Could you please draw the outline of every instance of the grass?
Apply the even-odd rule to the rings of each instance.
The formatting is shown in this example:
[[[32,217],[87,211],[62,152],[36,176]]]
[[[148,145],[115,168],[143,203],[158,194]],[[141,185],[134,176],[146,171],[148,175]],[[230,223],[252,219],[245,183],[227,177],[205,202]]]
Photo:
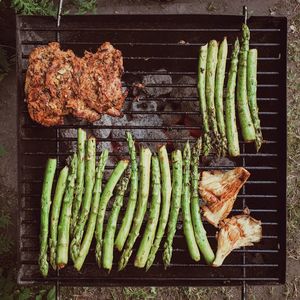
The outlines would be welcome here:
[[[287,194],[288,201],[287,206],[287,212],[288,224],[287,222],[288,236],[287,240],[288,246],[288,257],[294,260],[300,260],[300,249],[298,241],[300,237],[299,228],[300,230],[300,181],[298,176],[300,171],[300,108],[299,110],[300,102],[300,85],[298,73],[300,65],[300,36],[299,32],[300,28],[300,13],[293,18],[290,25],[294,30],[289,34],[288,53],[289,62],[288,67],[288,136],[288,175],[287,179],[288,183]]]

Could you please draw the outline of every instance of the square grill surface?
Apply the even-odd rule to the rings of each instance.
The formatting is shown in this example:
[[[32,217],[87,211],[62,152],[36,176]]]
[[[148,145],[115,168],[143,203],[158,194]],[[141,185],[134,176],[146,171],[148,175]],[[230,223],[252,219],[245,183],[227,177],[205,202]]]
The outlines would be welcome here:
[[[229,58],[235,37],[240,35],[242,16],[162,15],[103,15],[99,16],[63,16],[59,34],[62,49],[71,49],[80,56],[86,50],[95,51],[102,42],[109,41],[123,53],[125,73],[123,77],[124,87],[129,87],[135,82],[145,82],[147,94],[137,103],[131,95],[126,100],[123,117],[119,119],[106,116],[92,125],[68,119],[65,125],[46,129],[30,120],[24,100],[23,88],[29,53],[35,47],[56,40],[57,32],[55,19],[47,17],[17,17],[18,80],[19,168],[19,283],[32,283],[41,281],[58,282],[65,285],[234,285],[244,282],[256,284],[283,283],[285,279],[286,175],[286,18],[252,17],[247,21],[251,31],[250,48],[257,48],[259,53],[258,68],[258,100],[263,134],[266,141],[259,154],[255,152],[254,145],[241,142],[241,156],[234,159],[208,160],[202,162],[201,170],[218,169],[229,169],[235,166],[243,166],[250,171],[251,177],[239,194],[232,215],[241,213],[244,206],[248,206],[253,217],[262,220],[263,240],[253,247],[234,251],[220,268],[207,267],[203,259],[198,263],[193,262],[189,256],[183,235],[181,217],[178,223],[174,244],[172,264],[167,270],[163,270],[162,259],[163,240],[153,267],[147,272],[133,267],[133,261],[140,238],[135,244],[135,249],[125,270],[117,273],[117,263],[120,255],[115,250],[113,271],[109,274],[97,267],[94,256],[94,242],[80,274],[70,265],[58,272],[51,270],[47,279],[42,279],[38,269],[40,194],[44,167],[48,157],[57,157],[60,169],[64,166],[66,158],[76,147],[76,129],[80,127],[95,135],[98,143],[97,156],[105,146],[111,151],[105,178],[117,160],[128,155],[125,139],[125,130],[131,130],[138,144],[148,144],[154,151],[157,146],[166,142],[169,151],[182,146],[187,139],[193,141],[201,132],[196,84],[198,52],[200,46],[212,39],[221,41],[226,34],[229,44]],[[216,249],[215,230],[211,225],[205,224],[212,247]],[[125,212],[123,207],[119,221]]]

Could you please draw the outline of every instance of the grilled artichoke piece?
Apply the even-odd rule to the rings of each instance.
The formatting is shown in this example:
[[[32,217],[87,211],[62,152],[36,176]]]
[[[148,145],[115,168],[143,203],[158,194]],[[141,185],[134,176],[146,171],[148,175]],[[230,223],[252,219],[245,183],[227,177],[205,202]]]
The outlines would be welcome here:
[[[216,227],[218,227],[219,222],[227,217],[231,211],[236,198],[239,191],[247,180],[251,174],[247,170],[241,167],[238,167],[234,169],[226,172],[217,170],[209,171],[202,171],[202,177],[199,183],[199,189],[202,199],[207,203],[202,207],[204,218],[210,223]]]
[[[235,249],[246,246],[253,246],[253,243],[259,242],[262,237],[262,230],[261,221],[253,218],[249,215],[249,210],[245,209],[243,215],[238,215],[231,218],[226,219],[220,223],[220,231],[218,232],[216,237],[218,241],[218,247],[215,260],[214,259],[213,266],[216,267],[221,266],[225,258]]]

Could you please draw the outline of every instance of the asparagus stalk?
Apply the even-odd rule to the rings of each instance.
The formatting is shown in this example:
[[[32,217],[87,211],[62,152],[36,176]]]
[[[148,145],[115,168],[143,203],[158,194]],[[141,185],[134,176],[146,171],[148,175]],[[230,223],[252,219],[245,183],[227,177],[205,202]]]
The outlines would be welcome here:
[[[235,92],[237,72],[238,61],[239,49],[239,42],[238,37],[235,42],[231,58],[231,62],[229,72],[228,74],[227,91],[225,106],[226,119],[226,132],[228,143],[228,151],[230,156],[235,157],[240,155],[240,151],[239,144],[237,127],[236,123],[235,100]]]
[[[74,231],[78,220],[78,216],[81,205],[83,192],[84,188],[84,182],[85,160],[85,152],[86,136],[86,132],[80,128],[78,130],[78,144],[77,153],[78,161],[77,170],[77,174],[75,190],[74,202],[72,206],[71,232],[72,236],[74,233]]]
[[[78,271],[80,271],[88,253],[93,237],[95,229],[98,212],[98,210],[102,188],[102,183],[103,175],[108,156],[108,150],[104,150],[101,155],[99,161],[98,166],[96,172],[96,177],[94,186],[93,191],[93,200],[86,231],[80,248],[79,254],[75,261],[74,266]]]
[[[120,210],[123,204],[123,200],[124,196],[130,177],[130,168],[125,173],[125,174],[116,188],[116,194],[115,199],[109,219],[107,225],[103,241],[103,268],[110,271],[112,267],[113,259],[114,240],[117,223],[118,218]]]
[[[68,262],[69,239],[72,205],[74,194],[75,182],[77,174],[77,157],[76,152],[72,158],[70,166],[70,170],[67,178],[66,189],[63,200],[62,208],[58,228],[57,256],[56,260],[57,268],[62,269]]]
[[[130,132],[126,133],[129,151],[130,155],[131,165],[130,192],[127,205],[126,211],[120,228],[118,234],[116,238],[115,245],[118,250],[122,251],[123,248],[129,233],[133,218],[137,200],[138,190],[138,166],[136,156],[136,151],[133,138]]]
[[[169,216],[171,201],[171,191],[172,187],[171,182],[171,175],[169,163],[168,154],[165,146],[161,146],[158,152],[159,157],[160,167],[162,182],[162,204],[160,217],[156,235],[155,239],[150,251],[146,266],[146,270],[148,270],[154,262],[156,254],[159,248],[160,243],[163,237],[168,220]]]
[[[40,248],[39,257],[38,261],[41,274],[45,277],[48,275],[49,264],[47,259],[48,245],[49,218],[51,202],[51,194],[53,182],[54,177],[57,163],[56,159],[48,159],[44,175],[44,179],[43,183],[41,201],[41,210],[40,233]]]
[[[120,160],[115,168],[111,174],[105,187],[101,196],[99,205],[97,221],[96,226],[95,236],[96,240],[96,260],[98,264],[99,268],[100,266],[101,268],[102,245],[103,241],[103,226],[106,208],[109,201],[113,194],[113,191],[115,187],[129,163],[129,161],[127,160]]]
[[[145,267],[149,255],[150,249],[154,240],[159,218],[161,201],[161,178],[160,173],[159,160],[157,156],[153,156],[152,159],[152,200],[148,219],[144,234],[137,253],[134,264],[136,267],[141,268]]]
[[[210,121],[210,127],[212,131],[213,137],[213,141],[216,151],[217,156],[220,156],[221,152],[220,136],[219,134],[216,116],[215,103],[214,104],[215,84],[215,80],[216,70],[218,58],[218,44],[216,40],[209,41],[207,57],[206,72],[206,81],[205,92],[207,104],[209,121]]]
[[[82,239],[84,232],[85,227],[88,217],[90,211],[92,196],[93,188],[95,180],[95,175],[96,153],[96,141],[95,137],[91,136],[87,141],[86,151],[87,150],[85,161],[85,187],[83,200],[79,218],[74,230],[73,238],[70,247],[71,249],[70,252],[74,264],[78,256]]]
[[[139,234],[147,207],[147,203],[149,194],[150,184],[150,177],[151,153],[150,149],[146,148],[141,148],[140,153],[139,176],[140,183],[139,186],[138,198],[137,203],[137,207],[135,213],[131,230],[125,245],[125,247],[121,256],[118,267],[119,271],[125,268],[132,253],[132,249],[137,238]]]
[[[203,154],[206,156],[210,153],[212,145],[211,146],[211,141],[209,129],[208,114],[206,101],[205,90],[206,69],[207,55],[207,49],[208,47],[206,43],[205,45],[200,47],[198,65],[198,84],[197,82],[199,101],[200,111],[202,115],[203,129],[203,136],[204,140],[203,147]]]
[[[254,127],[255,129],[256,135],[255,142],[257,153],[259,150],[263,142],[263,138],[261,128],[260,121],[258,113],[258,108],[256,95],[257,91],[257,49],[251,49],[248,54],[247,65],[247,92],[250,110]]]
[[[225,36],[220,45],[218,55],[218,59],[216,71],[215,88],[215,98],[216,114],[218,127],[221,139],[221,155],[225,157],[227,150],[227,143],[225,125],[224,117],[223,100],[223,92],[225,75],[226,63],[227,56],[228,50],[227,38]]]
[[[247,25],[243,23],[242,30],[242,43],[240,51],[237,75],[237,105],[242,134],[244,141],[250,142],[255,140],[255,131],[252,120],[251,115],[249,108],[247,93],[247,60],[249,48],[250,31]]]
[[[65,191],[67,178],[69,169],[66,165],[60,172],[56,187],[55,192],[54,198],[51,210],[50,237],[49,241],[50,253],[50,263],[53,269],[56,270],[56,260],[57,240],[57,236],[58,224],[61,207],[63,196]]]
[[[172,249],[173,240],[176,230],[176,226],[180,208],[181,204],[182,182],[182,154],[180,150],[176,150],[172,152],[172,198],[171,205],[170,216],[168,224],[167,237],[164,245],[164,249],[163,260],[165,268],[170,265],[171,260],[172,256]]]
[[[189,142],[187,142],[184,148],[183,155],[183,185],[181,201],[183,218],[183,229],[187,244],[189,253],[192,259],[196,261],[200,261],[200,253],[196,241],[193,227],[191,218],[190,195],[190,166],[191,154]]]
[[[192,222],[196,241],[199,248],[204,257],[205,261],[210,265],[214,260],[214,254],[211,248],[201,219],[199,205],[200,204],[198,191],[199,175],[198,166],[199,168],[199,158],[201,153],[202,141],[200,137],[197,141],[192,149],[192,158],[191,163],[192,171],[191,190],[192,188],[191,197],[191,208]]]

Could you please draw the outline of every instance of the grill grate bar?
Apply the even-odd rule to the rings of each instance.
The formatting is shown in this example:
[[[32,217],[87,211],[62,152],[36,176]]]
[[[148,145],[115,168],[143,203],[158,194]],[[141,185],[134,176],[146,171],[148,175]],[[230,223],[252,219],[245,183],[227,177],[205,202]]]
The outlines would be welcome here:
[[[135,31],[148,32],[146,31],[157,32],[210,32],[214,31],[225,32],[240,32],[240,28],[182,28],[127,28],[102,28],[104,27],[98,28],[90,28],[86,27],[74,28],[61,26],[60,28],[54,27],[47,27],[43,28],[39,27],[24,27],[19,30],[24,31],[55,31],[53,32],[71,31],[117,31],[121,32],[126,31],[134,32]],[[260,29],[256,28],[251,28],[249,32],[279,32],[281,29],[271,28],[264,28]]]
[[[177,42],[175,43],[157,42],[159,43],[139,42],[115,42],[113,43],[116,47],[121,46],[133,46],[131,47],[138,46],[160,46],[165,47],[176,46],[184,48],[187,47],[191,46],[195,46],[199,47],[204,45],[205,43],[206,42],[199,43],[189,42],[185,44],[181,44]],[[99,41],[93,42],[86,41],[82,42],[66,41],[65,42],[61,42],[62,45],[66,45],[64,44],[71,45],[92,45],[99,46]],[[250,41],[250,47],[280,47],[281,43],[262,43],[264,42],[256,43],[251,43]],[[23,45],[35,45],[33,46],[42,45],[47,45],[50,41],[51,40],[43,41],[31,41],[25,40],[20,43]],[[233,44],[229,42],[228,44],[229,48],[233,46]]]

